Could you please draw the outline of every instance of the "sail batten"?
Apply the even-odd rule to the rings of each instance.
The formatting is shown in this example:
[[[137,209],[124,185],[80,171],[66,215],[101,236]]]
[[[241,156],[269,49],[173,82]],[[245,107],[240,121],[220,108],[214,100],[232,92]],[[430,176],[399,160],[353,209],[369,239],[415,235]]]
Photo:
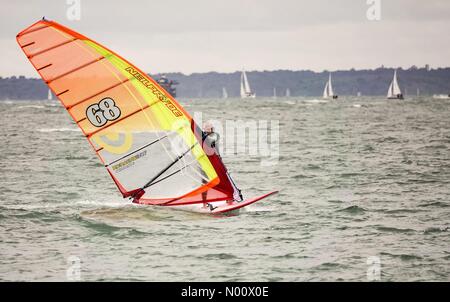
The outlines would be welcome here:
[[[17,37],[18,38],[36,31],[49,27],[46,25],[38,27],[31,29],[27,30],[24,32],[18,34]]]
[[[66,107],[65,108],[69,110],[78,105],[82,104],[82,103],[99,95],[117,87],[118,86],[130,81],[130,79],[125,79],[124,81],[117,83],[116,83],[109,87],[103,90],[98,92],[93,95],[86,97],[86,98],[79,101],[78,102]]]
[[[75,37],[74,39],[73,39],[59,43],[59,44],[52,46],[46,49],[41,50],[31,54],[28,57],[29,59],[34,58],[47,52],[52,50],[63,46],[67,44],[77,40]],[[31,44],[35,44],[34,42]]]

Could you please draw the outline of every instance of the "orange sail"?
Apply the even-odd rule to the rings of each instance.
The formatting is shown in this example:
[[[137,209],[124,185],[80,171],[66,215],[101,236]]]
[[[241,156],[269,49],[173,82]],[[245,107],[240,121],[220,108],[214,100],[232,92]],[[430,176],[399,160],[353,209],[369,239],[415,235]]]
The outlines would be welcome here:
[[[207,202],[232,199],[237,190],[229,177],[220,157],[203,145],[201,132],[191,117],[180,105],[177,101],[145,73],[112,51],[82,35],[75,32],[53,21],[41,20],[22,31],[17,36],[18,43],[39,74],[58,98],[85,135],[111,176],[124,197],[134,197],[134,201],[140,203],[164,205],[174,205]]]

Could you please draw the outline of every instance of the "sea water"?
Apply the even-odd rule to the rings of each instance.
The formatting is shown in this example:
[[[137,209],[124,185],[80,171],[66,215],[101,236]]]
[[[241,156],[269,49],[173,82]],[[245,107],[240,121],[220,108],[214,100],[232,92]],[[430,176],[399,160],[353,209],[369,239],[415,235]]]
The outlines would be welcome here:
[[[279,121],[279,155],[272,165],[262,165],[259,156],[223,154],[224,161],[246,196],[250,197],[280,189],[280,194],[255,204],[235,216],[217,217],[172,210],[164,207],[138,206],[121,197],[106,171],[64,108],[54,101],[0,101],[0,280],[53,281],[61,280],[112,281],[124,280],[169,281],[450,281],[450,102],[426,97],[399,101],[380,98],[340,98],[335,101],[325,101],[318,98],[291,97],[281,98],[180,100],[190,113],[201,112],[203,119],[228,120]]]

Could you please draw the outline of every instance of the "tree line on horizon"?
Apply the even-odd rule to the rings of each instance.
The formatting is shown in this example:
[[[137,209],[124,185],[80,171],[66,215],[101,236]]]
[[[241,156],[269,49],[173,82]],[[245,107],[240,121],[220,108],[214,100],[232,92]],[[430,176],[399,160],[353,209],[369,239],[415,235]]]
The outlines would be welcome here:
[[[329,74],[329,71],[317,72],[306,70],[301,71],[281,70],[274,71],[247,71],[247,76],[253,91],[260,97],[272,97],[275,87],[278,96],[285,96],[288,88],[291,96],[321,96]],[[240,97],[240,70],[232,73],[223,73],[215,72],[186,74],[180,73],[165,73],[168,79],[180,82],[177,86],[177,97],[184,98],[221,98],[223,88],[227,89],[228,97]],[[393,77],[394,69],[381,67],[373,70],[345,70],[332,72],[333,89],[339,96],[360,94],[364,96],[377,96],[386,95],[388,87]],[[450,68],[440,68],[436,69],[420,68],[414,66],[408,69],[397,69],[399,85],[405,95],[416,95],[419,91],[420,95],[450,94]],[[0,77],[0,100],[40,100],[47,99],[48,91],[47,85],[40,79],[13,76],[5,78]],[[153,78],[158,79],[162,74],[152,74]]]

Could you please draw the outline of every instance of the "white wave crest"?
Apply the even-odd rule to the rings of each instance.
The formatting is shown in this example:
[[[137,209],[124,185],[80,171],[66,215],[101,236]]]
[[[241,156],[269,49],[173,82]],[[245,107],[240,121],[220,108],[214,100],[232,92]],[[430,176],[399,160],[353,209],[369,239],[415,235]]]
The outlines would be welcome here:
[[[24,106],[19,106],[16,108],[21,109],[28,108],[39,109],[43,109],[46,107],[42,105],[22,105]]]
[[[38,129],[39,132],[78,132],[82,131],[78,128],[41,128],[43,129]]]
[[[318,99],[312,99],[310,100],[306,100],[303,102],[308,103],[319,104],[323,103],[327,103],[330,101]]]

